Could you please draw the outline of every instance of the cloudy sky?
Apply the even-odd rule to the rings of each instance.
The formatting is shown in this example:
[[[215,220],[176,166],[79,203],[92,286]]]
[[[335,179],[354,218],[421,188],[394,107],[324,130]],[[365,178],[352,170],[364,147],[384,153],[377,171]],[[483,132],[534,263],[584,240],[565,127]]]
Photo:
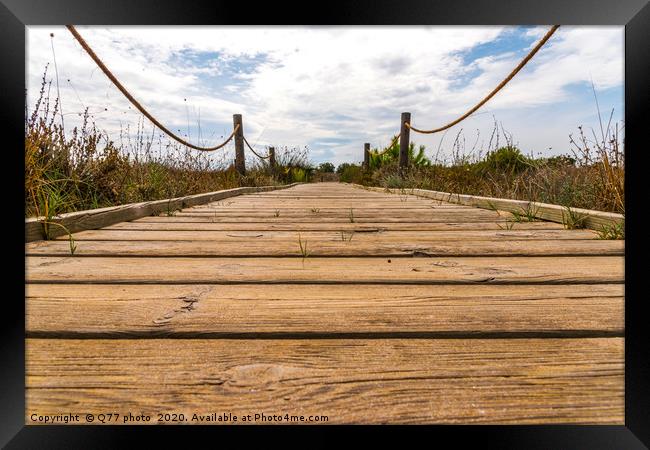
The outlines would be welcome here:
[[[232,114],[243,113],[245,134],[251,144],[308,147],[312,161],[352,162],[361,160],[364,141],[380,147],[387,145],[398,130],[401,111],[410,111],[415,128],[437,128],[465,112],[495,87],[545,33],[549,27],[413,27],[77,27],[78,31],[131,93],[162,123],[200,145],[215,145],[232,131]],[[462,128],[467,151],[473,147],[486,149],[496,119],[525,153],[548,155],[566,153],[569,149],[569,136],[580,125],[597,128],[598,122],[592,87],[593,81],[602,113],[607,116],[614,108],[614,121],[623,121],[623,27],[561,27],[529,64],[501,92],[475,114],[443,135],[411,135],[414,142],[426,145],[430,157],[441,147],[440,157],[449,157],[454,139]],[[66,130],[77,124],[80,112],[88,107],[98,127],[118,139],[120,127],[135,127],[141,117],[103,74],[64,27],[29,26],[27,30],[27,102],[30,109],[39,91],[45,65],[49,62],[48,79],[56,77],[53,63],[55,55]],[[232,144],[225,153],[232,154]]]

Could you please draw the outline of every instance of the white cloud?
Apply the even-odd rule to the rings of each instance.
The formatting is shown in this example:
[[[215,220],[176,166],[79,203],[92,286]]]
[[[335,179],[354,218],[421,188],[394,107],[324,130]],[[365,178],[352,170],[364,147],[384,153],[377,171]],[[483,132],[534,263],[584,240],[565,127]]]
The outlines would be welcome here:
[[[313,156],[333,154],[332,161],[360,160],[363,141],[383,146],[397,130],[400,111],[412,111],[414,125],[423,128],[436,127],[462,113],[483,97],[518,63],[525,49],[483,57],[466,65],[461,53],[499,38],[508,39],[514,34],[513,28],[493,27],[77,27],[81,34],[132,94],[169,128],[187,130],[188,119],[194,125],[199,110],[205,136],[215,133],[208,143],[215,143],[230,132],[232,113],[243,113],[248,140],[266,144],[303,146],[313,142]],[[581,117],[592,116],[592,109],[582,115],[574,108],[569,87],[593,82],[598,90],[620,86],[623,81],[623,27],[561,27],[549,42],[506,88],[488,103],[482,113],[451,130],[480,128],[484,136],[491,131],[493,112],[521,143],[537,148],[560,148]],[[84,105],[97,112],[97,124],[113,134],[123,125],[136,123],[139,116],[63,27],[28,27],[28,105],[33,104],[45,63],[52,60],[49,32],[53,32],[65,117],[72,125]],[[536,132],[526,116],[537,116],[534,109],[552,106],[547,122],[556,124],[545,133]],[[218,52],[218,57],[198,67],[182,52]],[[413,137],[431,148],[437,147],[440,135]],[[548,28],[537,26],[524,33],[535,40]],[[206,84],[205,75],[222,77],[219,85]],[[459,88],[456,81],[477,72],[468,84]],[[243,59],[253,65],[245,72],[237,72]],[[350,143],[335,145],[335,139],[349,139]]]

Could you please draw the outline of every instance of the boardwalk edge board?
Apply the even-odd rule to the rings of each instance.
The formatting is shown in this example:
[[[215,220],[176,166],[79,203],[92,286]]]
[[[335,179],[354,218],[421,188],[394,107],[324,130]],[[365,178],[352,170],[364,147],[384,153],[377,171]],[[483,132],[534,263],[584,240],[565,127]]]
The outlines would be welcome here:
[[[370,191],[397,194],[408,194],[446,202],[486,209],[497,209],[503,211],[520,213],[527,210],[535,213],[535,217],[540,219],[559,223],[563,223],[568,208],[558,205],[528,201],[459,194],[412,188],[404,189],[373,187],[350,183],[348,184],[354,187]],[[606,227],[624,225],[625,217],[621,214],[578,208],[570,208],[573,213],[585,217],[584,224],[587,228],[599,231]]]
[[[71,233],[99,228],[121,222],[129,221],[171,210],[178,210],[248,193],[265,192],[293,187],[301,183],[293,183],[288,185],[274,186],[243,187],[156,201],[142,202],[62,214],[49,220],[64,226]],[[25,219],[25,241],[29,242],[46,239],[43,221],[46,217],[34,217]],[[61,236],[67,234],[63,228],[55,225],[50,225],[49,230],[50,238]]]

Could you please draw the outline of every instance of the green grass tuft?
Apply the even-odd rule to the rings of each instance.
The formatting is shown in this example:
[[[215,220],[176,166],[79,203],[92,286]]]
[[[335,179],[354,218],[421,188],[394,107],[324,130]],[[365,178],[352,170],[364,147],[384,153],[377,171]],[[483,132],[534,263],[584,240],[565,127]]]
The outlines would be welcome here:
[[[298,240],[300,251],[301,254],[303,259],[307,258],[309,255],[309,253],[307,245],[307,241],[302,241],[300,233],[298,235]]]
[[[563,224],[566,229],[581,229],[586,228],[586,221],[588,217],[586,214],[582,214],[577,212],[569,207],[566,207],[562,214],[563,218]]]
[[[610,240],[625,239],[625,229],[624,222],[614,224],[610,225],[603,225],[598,233],[600,239],[606,239]]]

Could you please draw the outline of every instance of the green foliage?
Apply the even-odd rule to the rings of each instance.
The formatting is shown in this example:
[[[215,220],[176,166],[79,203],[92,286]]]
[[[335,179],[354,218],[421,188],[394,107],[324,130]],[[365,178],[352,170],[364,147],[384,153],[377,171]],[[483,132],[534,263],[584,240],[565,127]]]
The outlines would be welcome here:
[[[430,166],[432,161],[426,157],[425,153],[425,146],[421,144],[418,148],[417,153],[415,153],[415,144],[411,143],[409,146],[409,160],[411,164],[417,167]]]
[[[117,144],[97,129],[87,110],[82,116],[83,122],[78,128],[64,130],[60,122],[59,98],[50,100],[51,82],[47,82],[45,73],[40,94],[32,111],[25,111],[25,216],[41,216],[46,234],[54,217],[65,212],[136,202],[156,200],[242,186],[270,185],[311,181],[315,170],[309,161],[307,148],[276,148],[276,166],[272,171],[266,164],[251,168],[242,176],[227,162],[212,160],[217,153],[193,152],[182,146],[160,139],[155,143],[143,120],[133,132],[127,126]],[[600,123],[602,136],[593,138],[580,127],[578,137],[569,136],[573,154],[541,158],[525,157],[504,132],[506,146],[499,144],[498,126],[487,147],[496,149],[484,155],[464,152],[462,129],[453,142],[451,162],[427,159],[424,146],[409,145],[409,167],[405,170],[398,169],[399,147],[398,141],[382,156],[371,150],[369,170],[363,170],[358,164],[342,163],[336,169],[340,181],[393,188],[414,188],[549,203],[621,213],[625,213],[623,140],[619,135],[618,124]],[[624,235],[623,226],[604,228],[601,233],[606,239]],[[321,178],[335,169],[332,163],[321,163],[318,168]],[[567,215],[572,226],[580,225],[579,217],[572,217],[569,208]],[[517,215],[520,220],[530,220],[530,212],[523,211]]]
[[[336,173],[340,175],[347,169],[350,167],[355,166],[354,164],[348,163],[342,163],[338,165],[336,169]]]
[[[577,161],[576,158],[566,155],[559,155],[551,157],[543,158],[538,158],[531,161],[536,166],[541,166],[558,167],[556,168],[575,166]]]
[[[329,162],[324,162],[319,165],[318,168],[319,171],[325,173],[333,173],[335,169],[335,165]]]
[[[580,150],[572,154],[541,158],[525,157],[518,148],[511,144],[510,136],[506,136],[507,146],[495,146],[496,150],[483,155],[479,153],[465,154],[456,145],[465,141],[461,136],[454,141],[453,156],[451,161],[437,159],[431,164],[411,164],[405,171],[399,168],[396,148],[391,149],[386,155],[379,156],[371,154],[370,169],[362,179],[362,184],[393,188],[418,188],[444,192],[513,199],[562,205],[580,208],[614,212],[624,214],[624,158],[617,132],[609,135],[611,139],[600,143],[596,149],[590,147],[594,143],[585,137],[581,130],[581,139],[571,141]],[[524,211],[518,213],[518,220],[530,220]]]
[[[404,188],[408,186],[408,182],[399,174],[390,174],[385,177],[384,184],[386,188],[393,189],[399,189]]]
[[[563,224],[566,229],[580,229],[585,228],[586,224],[587,215],[579,213],[569,207],[566,207],[562,214],[563,218]]]
[[[44,231],[48,233],[52,218],[62,213],[130,203],[165,199],[244,186],[256,186],[284,184],[295,181],[309,181],[312,170],[308,160],[308,148],[278,148],[276,154],[277,168],[273,170],[262,164],[248,168],[246,175],[241,175],[224,158],[219,163],[220,153],[195,152],[173,142],[154,138],[150,130],[146,130],[144,121],[139,122],[136,130],[122,129],[118,145],[109,139],[107,135],[96,128],[92,117],[87,110],[81,115],[82,123],[79,127],[64,130],[60,120],[59,99],[49,99],[51,84],[44,73],[40,94],[31,112],[26,109],[25,124],[25,213],[27,217],[39,216],[44,218]]]
[[[62,229],[68,236],[69,246],[71,255],[74,255],[75,251],[76,251],[77,247],[76,243],[72,234],[63,224],[49,220],[50,219],[44,219],[39,222],[42,224],[46,240],[51,240],[53,237],[50,231],[50,226],[53,225]]]
[[[484,171],[496,171],[516,174],[524,171],[532,166],[529,158],[525,157],[517,147],[512,146],[508,146],[502,147],[488,154],[484,160],[479,163],[479,167]]]
[[[515,222],[533,222],[537,220],[538,212],[539,208],[534,208],[529,202],[525,208],[522,207],[520,211],[513,211],[511,212],[513,216],[512,220]]]
[[[307,241],[302,241],[300,233],[299,233],[298,237],[298,241],[301,255],[303,259],[308,257],[310,252],[309,251],[307,245]]]
[[[348,232],[341,231],[340,233],[341,237],[341,241],[346,242],[351,242],[352,239],[354,235],[354,230],[348,233]]]
[[[600,239],[607,239],[611,240],[620,239],[625,239],[625,230],[624,221],[618,223],[610,225],[603,225],[598,233]]]
[[[296,167],[294,167],[290,169],[291,178],[292,182],[307,182],[309,179],[309,171],[305,169]]]
[[[295,148],[291,149],[285,148],[283,152],[279,153],[276,151],[277,166],[275,171],[275,175],[282,183],[305,182],[311,181],[315,170],[311,163],[307,159],[307,149],[301,149]]]
[[[338,167],[343,169],[340,171],[339,176],[340,181],[345,182],[351,183],[362,184],[364,180],[364,172],[362,166],[352,164],[344,163]]]
[[[381,153],[386,149],[381,150],[375,149],[371,150],[370,154],[369,163],[370,170],[376,170],[382,167],[399,161],[400,145],[397,140],[385,153]],[[425,156],[425,145],[420,145],[416,150],[415,143],[411,142],[409,145],[408,153],[409,157],[409,164],[418,167],[431,166],[431,160]]]

